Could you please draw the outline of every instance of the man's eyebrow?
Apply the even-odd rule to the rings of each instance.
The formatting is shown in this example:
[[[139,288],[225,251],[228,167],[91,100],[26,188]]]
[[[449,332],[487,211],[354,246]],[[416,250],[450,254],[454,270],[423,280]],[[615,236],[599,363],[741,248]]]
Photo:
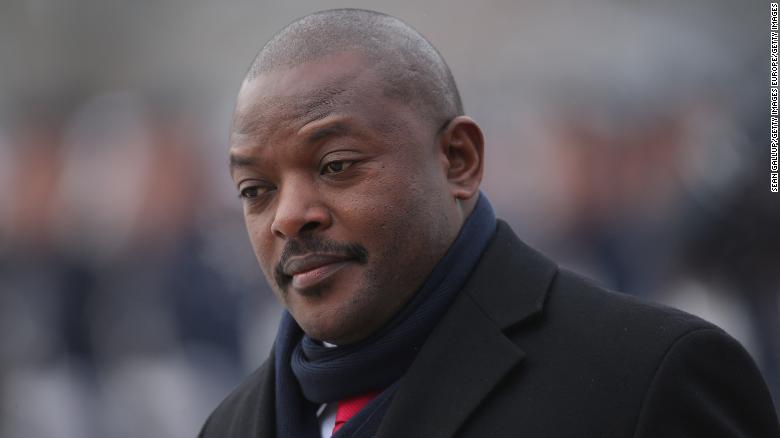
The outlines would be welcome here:
[[[304,145],[312,145],[325,139],[331,137],[337,137],[349,134],[351,131],[349,124],[344,121],[338,120],[326,124],[313,130],[312,132],[308,134],[304,140]],[[231,152],[229,155],[229,168],[231,172],[239,168],[257,166],[258,160],[254,157]]]
[[[229,165],[231,172],[237,168],[254,166],[258,162],[255,158],[247,156],[230,153],[229,158]]]
[[[349,125],[341,121],[336,121],[316,129],[307,136],[305,143],[310,145],[323,140],[329,137],[337,137],[346,135],[351,132]]]

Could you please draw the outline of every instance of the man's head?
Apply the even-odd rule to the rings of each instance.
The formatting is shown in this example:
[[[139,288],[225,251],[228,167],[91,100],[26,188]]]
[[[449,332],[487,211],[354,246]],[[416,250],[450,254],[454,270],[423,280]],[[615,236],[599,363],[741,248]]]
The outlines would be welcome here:
[[[231,136],[231,174],[243,200],[246,224],[255,254],[274,291],[304,331],[313,338],[338,344],[352,343],[364,338],[386,323],[413,295],[455,238],[463,221],[475,204],[482,173],[483,138],[480,129],[470,118],[463,116],[459,95],[447,65],[430,43],[399,19],[370,11],[343,9],[315,13],[290,24],[269,41],[255,59],[238,95]]]

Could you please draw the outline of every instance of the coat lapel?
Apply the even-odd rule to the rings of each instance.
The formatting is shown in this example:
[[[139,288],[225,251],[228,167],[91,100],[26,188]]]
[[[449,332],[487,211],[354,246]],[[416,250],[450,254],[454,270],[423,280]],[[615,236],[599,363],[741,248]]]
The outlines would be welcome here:
[[[466,285],[428,339],[410,368],[404,376],[378,431],[378,438],[403,437],[450,438],[485,398],[500,382],[505,375],[521,364],[526,354],[506,336],[503,331],[541,312],[547,290],[557,270],[554,264],[521,242],[503,221],[499,221],[496,234]]]
[[[401,437],[427,437],[451,437],[469,414],[503,377],[523,359],[524,353],[502,335],[499,329],[481,313],[475,304],[462,300],[458,300],[424,346],[402,380],[401,384],[390,405],[377,434],[378,438]]]

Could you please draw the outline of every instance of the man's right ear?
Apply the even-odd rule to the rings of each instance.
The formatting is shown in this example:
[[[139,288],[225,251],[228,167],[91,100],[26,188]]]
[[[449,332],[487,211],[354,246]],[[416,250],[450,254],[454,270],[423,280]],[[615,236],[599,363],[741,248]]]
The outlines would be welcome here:
[[[443,155],[443,160],[446,167],[447,180],[453,197],[459,200],[468,200],[478,193],[483,174],[484,160],[484,137],[480,128],[474,120],[467,116],[457,116],[450,121],[442,131],[439,137],[439,145]]]

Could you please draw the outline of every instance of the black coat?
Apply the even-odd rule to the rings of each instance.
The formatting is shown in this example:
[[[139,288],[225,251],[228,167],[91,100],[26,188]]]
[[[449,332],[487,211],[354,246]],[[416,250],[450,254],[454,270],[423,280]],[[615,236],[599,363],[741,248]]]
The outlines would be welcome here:
[[[719,328],[689,314],[605,290],[576,275],[558,268],[555,264],[521,242],[504,222],[499,221],[497,233],[468,281],[417,356],[389,406],[377,436],[381,438],[497,437],[709,437],[780,437],[778,423],[769,393],[753,361],[739,344]],[[274,433],[274,368],[272,358],[240,385],[210,416],[201,434],[202,438],[272,437]]]

